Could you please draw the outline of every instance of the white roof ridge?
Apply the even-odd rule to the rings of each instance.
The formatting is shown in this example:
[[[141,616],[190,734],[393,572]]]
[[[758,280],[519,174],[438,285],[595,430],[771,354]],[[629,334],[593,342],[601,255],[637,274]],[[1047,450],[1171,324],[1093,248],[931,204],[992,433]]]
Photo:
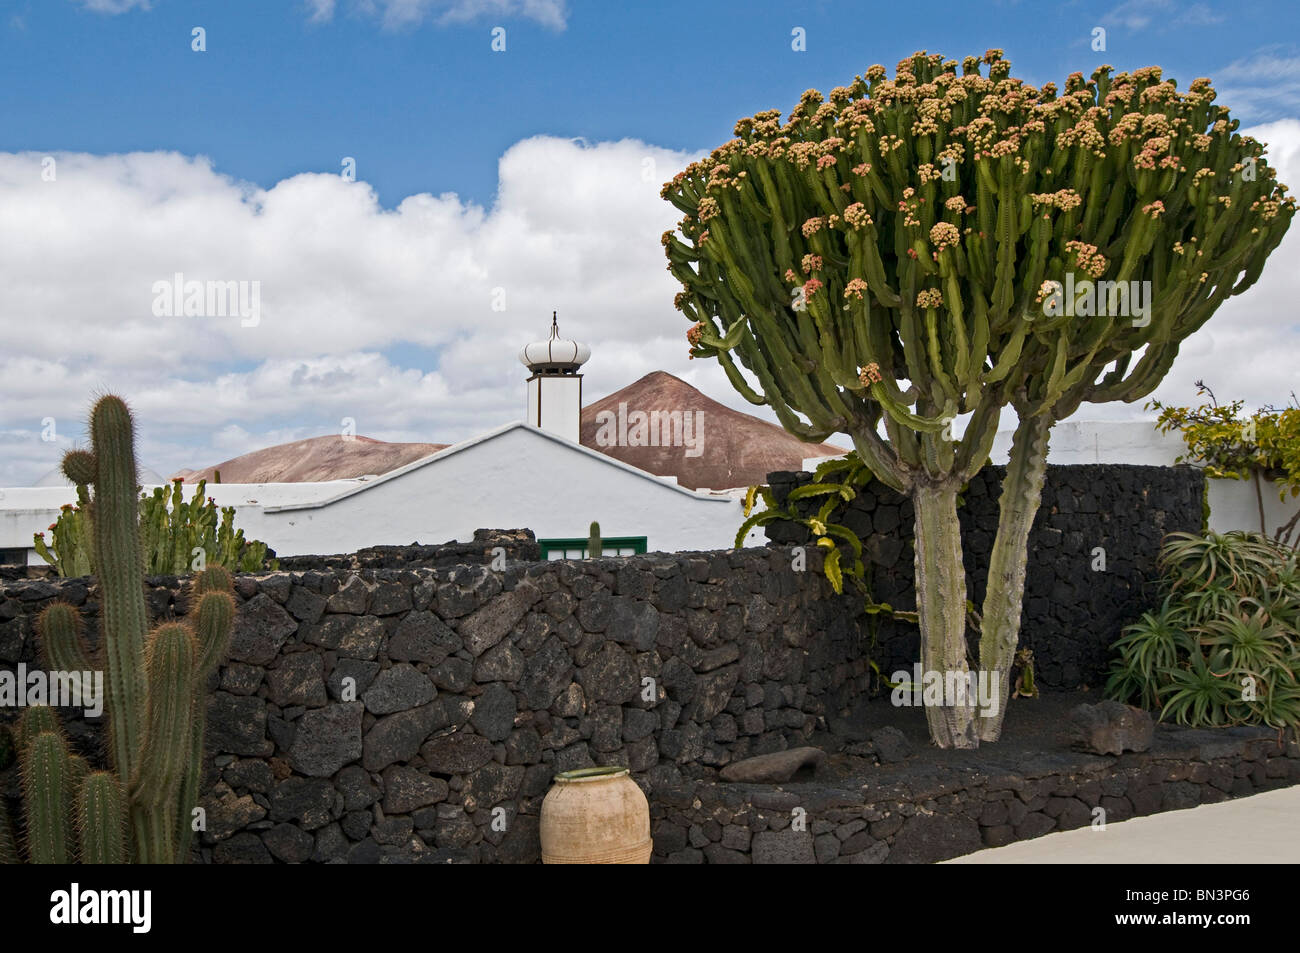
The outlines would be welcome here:
[[[385,473],[372,480],[362,481],[334,496],[319,500],[264,506],[264,513],[320,508],[402,476],[407,473],[496,438],[508,432],[521,429],[562,445],[569,449],[695,499],[726,501],[727,497],[716,497],[680,486],[675,477],[666,478],[635,467],[613,457],[569,440],[524,421],[514,421],[502,425]]]

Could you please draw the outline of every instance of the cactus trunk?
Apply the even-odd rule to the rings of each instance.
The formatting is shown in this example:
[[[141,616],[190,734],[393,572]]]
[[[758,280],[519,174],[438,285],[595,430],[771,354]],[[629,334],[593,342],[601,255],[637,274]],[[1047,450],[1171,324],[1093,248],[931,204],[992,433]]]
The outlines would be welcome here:
[[[996,707],[981,714],[978,727],[980,740],[991,742],[999,739],[1008,699],[1011,668],[1018,645],[1030,531],[1040,504],[1045,474],[1048,442],[1052,422],[1046,414],[1022,419],[1015,432],[1001,496],[999,522],[992,550],[981,623],[980,664],[985,673],[998,673],[994,688],[999,694]]]
[[[123,787],[129,789],[137,774],[144,737],[147,694],[145,678],[145,640],[148,629],[148,616],[143,593],[143,571],[136,499],[137,477],[133,445],[134,425],[122,400],[106,396],[95,405],[91,421],[96,467],[93,534],[97,568],[103,598],[102,625],[111,638],[105,639],[109,717],[112,757]]]
[[[941,705],[926,704],[926,715],[932,740],[941,748],[973,748],[978,746],[973,699],[965,696],[968,679],[966,631],[966,584],[957,511],[957,485],[950,481],[917,484],[912,493],[915,515],[915,583],[921,640],[921,664],[925,675],[939,674],[945,686],[957,686],[963,694],[959,697],[945,697]]]

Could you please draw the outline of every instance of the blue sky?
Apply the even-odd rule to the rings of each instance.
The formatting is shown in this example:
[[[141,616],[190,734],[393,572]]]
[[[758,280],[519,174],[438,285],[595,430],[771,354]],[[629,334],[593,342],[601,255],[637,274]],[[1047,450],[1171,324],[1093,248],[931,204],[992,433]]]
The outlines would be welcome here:
[[[656,369],[676,374],[718,400],[752,413],[712,361],[688,361],[681,318],[658,238],[679,216],[658,195],[660,185],[693,158],[728,139],[736,119],[767,108],[790,109],[805,89],[845,85],[874,62],[892,66],[919,48],[959,58],[1001,46],[1018,77],[1037,84],[1108,63],[1120,69],[1159,64],[1185,88],[1195,76],[1211,76],[1223,102],[1267,143],[1285,182],[1300,183],[1300,61],[1294,4],[1179,0],[924,3],[482,0],[0,0],[0,487],[39,479],[78,438],[90,393],[110,389],[131,399],[140,417],[141,460],[161,473],[206,466],[270,444],[335,432],[350,418],[359,434],[389,440],[451,443],[523,415],[524,387],[518,347],[545,334],[555,308],[563,331],[591,345],[583,395],[592,402]],[[1290,235],[1259,282],[1190,340],[1156,397],[1181,404],[1195,400],[1194,379],[1258,407],[1300,390],[1293,302],[1300,298],[1300,240]],[[151,308],[153,283],[182,272],[190,278],[260,283],[263,318],[255,328],[221,318],[158,318]],[[1140,405],[1089,406],[1088,419],[1143,417]],[[356,182],[339,176],[345,156],[356,159]],[[57,440],[41,440],[47,418],[57,421]],[[205,52],[192,50],[193,28],[204,29]],[[496,27],[505,29],[505,52],[491,49]],[[1105,51],[1092,49],[1096,29],[1105,30]],[[807,49],[791,48],[798,28]]]
[[[804,89],[838,86],[876,61],[889,66],[920,47],[959,58],[997,45],[1007,50],[1018,74],[1035,83],[1108,62],[1121,69],[1157,63],[1185,83],[1265,54],[1270,25],[1296,21],[1295,3],[995,3],[705,2],[622,3],[587,0],[534,4],[542,13],[487,11],[466,21],[440,22],[450,3],[411,4],[427,15],[395,26],[342,0],[328,21],[302,0],[155,0],[115,14],[95,10],[130,6],[130,0],[8,0],[0,27],[0,120],[5,148],[109,153],[163,149],[210,156],[220,172],[265,186],[302,171],[337,172],[342,156],[356,157],[359,175],[375,186],[385,207],[412,193],[453,191],[480,204],[490,204],[496,189],[496,159],[514,142],[537,134],[605,141],[633,137],[679,151],[706,149],[728,138],[735,119],[767,107],[789,108]],[[1290,116],[1283,103],[1259,102],[1254,121]],[[191,29],[206,29],[206,53],[191,51]],[[1107,52],[1092,51],[1092,29],[1107,29]],[[806,53],[791,51],[792,28],[806,30]],[[495,25],[506,29],[505,53],[490,49]]]

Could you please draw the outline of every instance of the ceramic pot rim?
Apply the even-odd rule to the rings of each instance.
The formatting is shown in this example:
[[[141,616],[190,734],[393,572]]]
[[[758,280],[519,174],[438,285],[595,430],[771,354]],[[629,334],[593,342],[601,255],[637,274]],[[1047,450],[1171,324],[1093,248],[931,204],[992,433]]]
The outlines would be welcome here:
[[[562,772],[554,776],[553,780],[557,783],[581,783],[585,782],[607,780],[621,776],[627,776],[630,772],[628,767],[612,765],[607,766],[583,768]]]

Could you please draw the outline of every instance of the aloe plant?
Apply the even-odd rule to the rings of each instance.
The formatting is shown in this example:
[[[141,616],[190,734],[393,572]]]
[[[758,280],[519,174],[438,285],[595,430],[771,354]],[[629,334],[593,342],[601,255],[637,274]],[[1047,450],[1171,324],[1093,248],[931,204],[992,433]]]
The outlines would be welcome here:
[[[687,333],[691,356],[714,358],[747,401],[769,406],[786,430],[812,443],[846,432],[872,475],[914,502],[917,605],[925,670],[966,674],[966,585],[956,511],[958,491],[985,463],[1004,407],[1017,417],[982,611],[979,665],[1000,675],[1002,702],[980,718],[971,702],[927,708],[931,737],[944,747],[970,747],[999,738],[1019,631],[1029,531],[1040,501],[1050,429],[1086,401],[1136,400],[1150,393],[1167,372],[1181,345],[1229,297],[1251,287],[1295,212],[1256,140],[1241,136],[1207,80],[1197,79],[1182,93],[1155,66],[1114,75],[1109,66],[1037,88],[1013,77],[1000,49],[978,57],[955,61],[920,52],[899,63],[894,80],[878,65],[826,97],[810,89],[783,124],[775,109],[739,121],[731,140],[666,183],[662,195],[685,215],[663,238],[670,270],[683,286],[674,303],[693,323]],[[1124,313],[1131,303],[1133,289],[1150,291],[1139,315]]]
[[[1160,555],[1162,605],[1127,627],[1113,648],[1117,651],[1106,686],[1107,696],[1123,701],[1133,701],[1166,717],[1188,725],[1260,724],[1300,730],[1300,633],[1295,622],[1300,616],[1300,581],[1295,572],[1296,551],[1262,535],[1235,532],[1226,534],[1172,534],[1164,541]]]

